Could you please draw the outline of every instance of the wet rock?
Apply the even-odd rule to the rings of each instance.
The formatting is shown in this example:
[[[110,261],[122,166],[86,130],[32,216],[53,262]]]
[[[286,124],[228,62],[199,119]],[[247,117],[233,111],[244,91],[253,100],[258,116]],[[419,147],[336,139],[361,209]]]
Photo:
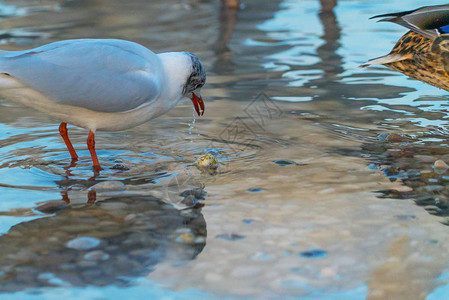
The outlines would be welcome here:
[[[76,266],[74,264],[68,263],[63,263],[58,266],[59,269],[65,272],[73,271],[76,270]]]
[[[275,164],[281,166],[285,166],[294,165],[295,163],[295,162],[288,160],[280,159],[282,160],[278,160],[274,161]]]
[[[196,166],[200,169],[217,169],[218,167],[218,162],[217,158],[213,155],[209,153],[209,154],[204,155],[197,161]]]
[[[302,257],[309,258],[321,258],[327,256],[327,252],[323,250],[319,249],[313,249],[311,250],[305,251],[300,253],[301,258]]]
[[[22,248],[13,254],[10,254],[8,255],[9,259],[20,262],[21,263],[26,263],[36,258],[37,256],[36,254],[31,251],[27,249]]]
[[[384,154],[385,157],[388,157],[396,159],[404,158],[408,158],[413,157],[414,154],[411,149],[410,149],[404,148],[406,149],[388,149]]]
[[[135,214],[129,214],[125,216],[124,221],[127,222],[131,222],[136,219],[137,215]]]
[[[216,238],[229,241],[236,241],[244,239],[245,237],[241,235],[233,233],[227,233],[223,234],[220,234],[216,236]]]
[[[61,200],[55,200],[53,201],[48,201],[48,202],[37,207],[36,206],[36,210],[40,211],[40,212],[48,214],[52,214],[62,210],[63,209],[69,206],[67,203]]]
[[[400,186],[395,188],[396,191],[400,193],[408,193],[413,191],[413,188],[412,188],[408,186],[402,185]]]
[[[143,249],[139,249],[133,250],[128,253],[130,257],[135,257],[133,258],[140,257],[150,257],[154,251],[154,249],[149,248],[145,248]]]
[[[443,191],[445,190],[445,187],[441,185],[429,185],[422,188],[425,190],[423,191],[430,192],[430,193]]]
[[[93,268],[91,268],[83,272],[82,273],[83,277],[84,277],[88,280],[95,280],[95,281],[99,278],[101,278],[103,274],[102,274],[101,270]]]
[[[92,261],[104,261],[109,259],[109,254],[108,254],[103,251],[99,250],[94,250],[96,251],[91,251],[87,253],[84,255],[84,259]]]
[[[89,268],[96,267],[98,262],[96,261],[86,260],[82,260],[77,262],[77,267],[85,268]]]
[[[394,133],[380,133],[378,136],[378,140],[384,142],[408,142],[413,141],[413,138],[410,137],[405,135],[402,135]]]
[[[425,243],[425,244],[430,245],[437,245],[435,246],[439,245],[439,241],[437,240],[427,240]]]
[[[442,160],[436,160],[434,163],[434,167],[437,168],[442,168],[446,169],[449,168],[449,166]]]
[[[42,273],[38,275],[37,279],[41,281],[47,282],[50,284],[58,286],[68,286],[70,285],[59,278],[57,278],[54,274],[50,273]]]
[[[401,220],[408,221],[416,219],[416,216],[412,215],[397,215],[394,217],[398,220]]]
[[[118,163],[116,164],[110,168],[112,169],[122,171],[126,171],[130,170],[130,168],[126,166],[127,165],[120,163]]]
[[[207,195],[206,191],[204,189],[200,188],[196,188],[194,189],[186,190],[179,194],[182,197],[194,196],[196,199],[200,200],[204,200]]]
[[[436,160],[434,163],[433,167],[436,173],[441,174],[446,172],[449,167],[443,160]]]
[[[87,188],[83,185],[81,184],[74,184],[70,186],[69,189],[69,190],[76,191],[82,191],[86,189]]]
[[[59,229],[66,233],[71,233],[75,234],[83,232],[90,232],[92,229],[92,224],[86,223],[79,223],[81,224],[77,224],[61,225]]]
[[[126,189],[126,185],[119,181],[103,181],[91,187],[90,190],[93,190],[100,193],[103,192],[122,191]]]
[[[420,162],[427,163],[431,163],[435,162],[435,157],[434,157],[430,155],[414,155],[414,158],[420,161]]]
[[[389,177],[390,181],[394,182],[395,180],[396,182],[397,178],[394,178],[399,174],[399,170],[393,166],[389,166],[382,170],[383,173],[388,177]]]
[[[92,249],[100,245],[101,241],[98,239],[90,237],[81,237],[73,239],[66,244],[66,247],[69,248],[77,250],[87,250]]]
[[[438,207],[434,205],[427,205],[423,207],[426,208],[424,209],[430,213],[435,214],[439,214],[441,211],[442,210]]]

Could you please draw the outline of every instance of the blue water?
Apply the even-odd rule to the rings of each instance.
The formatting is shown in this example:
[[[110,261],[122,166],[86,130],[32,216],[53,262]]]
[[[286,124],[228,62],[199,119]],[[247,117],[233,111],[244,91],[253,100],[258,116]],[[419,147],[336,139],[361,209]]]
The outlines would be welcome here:
[[[228,189],[239,191],[247,197],[268,197],[273,192],[253,182],[243,189],[238,185],[251,176],[280,175],[288,168],[307,168],[308,164],[292,160],[297,149],[293,143],[283,142],[283,136],[273,135],[246,108],[261,91],[285,114],[273,121],[287,137],[293,123],[289,117],[307,118],[326,129],[334,139],[372,141],[379,132],[405,132],[419,139],[412,151],[430,156],[445,155],[448,119],[447,92],[412,79],[379,65],[361,70],[360,65],[371,59],[387,54],[406,29],[392,23],[378,23],[368,18],[377,14],[412,9],[423,5],[423,1],[383,1],[355,0],[339,1],[333,12],[320,17],[320,1],[265,1],[247,0],[238,13],[222,10],[216,1],[136,1],[84,2],[72,1],[45,5],[34,1],[0,2],[0,45],[6,49],[23,49],[62,39],[89,37],[130,39],[141,43],[157,52],[190,50],[199,56],[208,70],[208,83],[203,90],[206,100],[206,119],[192,119],[189,103],[156,121],[126,132],[98,134],[97,152],[105,168],[100,174],[94,174],[85,144],[86,131],[70,126],[69,133],[81,157],[75,166],[70,165],[69,156],[57,133],[58,121],[0,99],[0,253],[0,273],[1,299],[132,299],[155,298],[162,299],[265,298],[258,292],[243,297],[231,290],[225,294],[192,286],[186,289],[166,288],[164,280],[155,281],[145,278],[162,264],[184,265],[193,261],[215,244],[205,240],[231,236],[228,232],[212,237],[206,235],[208,212],[176,201],[180,192],[205,185],[213,190],[221,190],[220,176],[233,176]],[[270,291],[272,298],[329,299],[364,299],[370,294],[368,282],[340,289],[338,283],[326,290],[311,276],[307,284],[287,280],[283,290]],[[111,247],[115,260],[125,259],[142,264],[123,271],[123,266],[106,263],[97,270],[85,263],[81,255],[68,251],[64,244],[82,234],[98,237]],[[88,204],[92,185],[111,180],[122,182],[127,192],[111,191],[106,195],[97,194],[97,206]],[[449,279],[444,277],[428,279],[423,285],[430,291],[426,299],[446,299],[448,294]],[[214,153],[221,163],[218,173],[204,175],[194,168],[196,158],[205,153]],[[237,120],[248,128],[242,140],[226,142],[224,136],[228,125]],[[274,153],[285,153],[287,147],[292,157],[275,157],[258,151],[256,140],[263,140]],[[376,167],[388,163],[375,150],[359,151],[354,156],[372,155]],[[68,269],[57,274],[51,262],[45,263],[45,256],[62,260]],[[23,266],[17,253],[25,248],[33,258],[25,264],[30,270],[14,271]],[[220,239],[236,244],[233,255],[240,256],[239,246],[251,237],[242,233],[238,239]],[[252,226],[258,222],[249,216],[242,221],[230,219],[230,227]],[[213,197],[196,200],[210,208],[222,209]],[[317,250],[311,261],[334,258],[326,250]],[[53,284],[40,280],[39,275],[52,273]],[[407,177],[403,173],[389,175],[382,169],[391,181]],[[49,204],[59,206],[50,212],[39,210],[40,206]],[[229,162],[241,162],[242,169],[226,168]],[[335,147],[334,154],[347,155],[348,150]],[[106,279],[92,283],[89,278],[105,275]],[[130,237],[140,235],[141,244],[135,245]],[[447,262],[441,262],[441,273],[447,273]],[[148,213],[135,223],[124,221],[139,218],[141,213]],[[418,169],[422,167],[410,163],[403,168]],[[46,247],[47,238],[60,241]],[[155,190],[160,201],[148,198]],[[272,171],[276,164],[285,165],[281,170]],[[437,5],[440,1],[426,1],[425,5]],[[277,269],[274,263],[266,269]],[[187,245],[179,245],[178,241],[186,241]],[[143,238],[155,235],[152,241]],[[325,181],[320,188],[328,188]],[[190,278],[198,274],[184,274]],[[254,164],[261,169],[250,169]]]

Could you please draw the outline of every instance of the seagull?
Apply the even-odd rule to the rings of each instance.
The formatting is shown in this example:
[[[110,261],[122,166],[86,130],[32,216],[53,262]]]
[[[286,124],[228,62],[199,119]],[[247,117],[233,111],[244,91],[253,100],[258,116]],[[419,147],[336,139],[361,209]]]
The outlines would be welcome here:
[[[91,155],[94,169],[102,170],[95,150],[95,130],[114,131],[124,130],[134,127],[168,112],[184,97],[190,98],[199,117],[204,114],[204,103],[199,91],[206,82],[206,73],[199,59],[190,52],[172,52],[156,54],[147,48],[134,42],[115,39],[75,39],[59,41],[25,51],[10,51],[0,50],[0,96],[4,98],[41,111],[61,120],[59,131],[74,162],[78,156],[68,136],[67,123],[89,130],[87,145]]]

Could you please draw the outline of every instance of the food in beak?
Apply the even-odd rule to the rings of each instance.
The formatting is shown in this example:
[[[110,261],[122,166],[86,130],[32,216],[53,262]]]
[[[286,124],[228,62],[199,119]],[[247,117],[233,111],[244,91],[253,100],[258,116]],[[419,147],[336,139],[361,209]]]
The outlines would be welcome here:
[[[199,97],[194,93],[192,91],[192,96],[191,100],[198,115],[198,116],[202,116],[204,113],[204,111],[205,109],[203,100],[201,96]]]

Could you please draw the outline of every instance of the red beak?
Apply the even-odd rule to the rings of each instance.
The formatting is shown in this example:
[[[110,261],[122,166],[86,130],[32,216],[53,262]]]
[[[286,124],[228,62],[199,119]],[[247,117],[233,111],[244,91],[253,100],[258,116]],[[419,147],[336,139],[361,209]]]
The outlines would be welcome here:
[[[199,97],[194,93],[192,91],[192,96],[191,100],[198,115],[198,116],[202,116],[204,113],[204,111],[205,109],[203,100],[201,96]]]

